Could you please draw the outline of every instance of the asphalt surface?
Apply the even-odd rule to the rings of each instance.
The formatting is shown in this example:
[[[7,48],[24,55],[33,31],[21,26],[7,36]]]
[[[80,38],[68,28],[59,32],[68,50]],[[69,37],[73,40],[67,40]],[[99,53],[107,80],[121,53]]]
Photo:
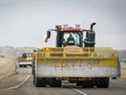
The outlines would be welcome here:
[[[16,84],[21,86],[17,86],[17,88],[7,89],[0,89],[0,95],[126,95],[126,81],[124,80],[119,79],[115,80],[111,80],[110,83],[110,87],[108,88],[84,88],[73,86],[75,85],[68,84],[62,85],[64,86],[60,88],[48,87],[50,86],[44,87],[39,87],[37,88],[32,85],[32,83],[31,68],[29,67],[27,68],[18,68],[17,71],[18,73],[16,74],[21,75],[19,74],[30,76],[27,80],[24,79],[22,83],[20,83]],[[23,77],[21,76],[17,77],[19,78]],[[21,84],[23,85],[20,85]]]

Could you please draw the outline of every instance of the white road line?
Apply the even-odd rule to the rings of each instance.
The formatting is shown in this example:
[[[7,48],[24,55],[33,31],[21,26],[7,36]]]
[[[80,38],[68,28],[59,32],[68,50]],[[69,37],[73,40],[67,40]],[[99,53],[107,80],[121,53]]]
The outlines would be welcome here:
[[[32,75],[28,75],[22,82],[17,85],[16,85],[12,87],[6,88],[6,90],[10,90],[18,88],[24,84],[31,76]]]
[[[73,90],[81,95],[87,95],[87,93],[80,91],[82,90],[77,89],[73,89]]]

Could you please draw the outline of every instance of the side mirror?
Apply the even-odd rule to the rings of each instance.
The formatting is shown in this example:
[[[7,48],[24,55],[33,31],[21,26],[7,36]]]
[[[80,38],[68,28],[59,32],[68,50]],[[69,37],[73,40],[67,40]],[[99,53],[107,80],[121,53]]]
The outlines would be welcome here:
[[[49,38],[50,38],[51,34],[51,32],[49,31],[47,31],[47,37],[45,39],[46,44],[47,43]]]

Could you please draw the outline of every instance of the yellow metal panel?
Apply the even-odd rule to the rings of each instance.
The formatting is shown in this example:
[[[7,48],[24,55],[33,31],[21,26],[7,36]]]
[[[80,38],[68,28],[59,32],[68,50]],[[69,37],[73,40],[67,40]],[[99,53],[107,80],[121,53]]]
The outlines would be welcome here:
[[[50,63],[55,63],[56,66],[64,66],[68,63],[70,62],[74,62],[76,64],[82,63],[83,64],[91,64],[91,66],[104,67],[109,67],[116,68],[118,64],[118,57],[116,51],[111,48],[74,48],[71,52],[69,49],[63,48],[43,48],[43,49],[35,54],[34,53],[34,58],[36,58],[38,64],[46,64],[53,65]],[[72,49],[71,47],[70,49]]]
[[[116,68],[118,64],[114,59],[104,59],[100,60],[102,59],[98,59],[92,60],[94,59],[87,59],[89,60],[85,59],[80,59],[82,60],[78,59],[71,59],[73,60],[69,59],[45,59],[41,60],[38,60],[38,64],[47,64],[51,66],[51,65],[62,66],[67,66],[67,63],[82,64],[88,64],[92,66],[101,67],[109,67]]]

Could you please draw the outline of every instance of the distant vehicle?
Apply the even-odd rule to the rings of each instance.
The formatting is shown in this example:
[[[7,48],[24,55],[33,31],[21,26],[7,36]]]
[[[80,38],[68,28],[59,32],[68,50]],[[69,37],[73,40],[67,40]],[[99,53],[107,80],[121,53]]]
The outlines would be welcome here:
[[[21,57],[18,58],[19,67],[23,67],[32,66],[32,57],[30,53],[23,53]]]
[[[56,39],[56,47],[54,48],[49,47],[47,48],[43,48],[33,53],[33,64],[32,68],[33,74],[33,83],[36,87],[49,85],[55,87],[60,87],[62,82],[62,80],[67,80],[72,83],[76,83],[78,85],[76,86],[91,87],[96,86],[102,88],[108,88],[109,86],[109,80],[112,76],[116,77],[118,76],[119,68],[119,63],[118,56],[117,52],[113,49],[111,48],[107,48],[103,47],[103,48],[98,47],[100,48],[95,47],[95,31],[93,30],[93,26],[97,23],[92,23],[89,30],[83,29],[81,29],[78,24],[74,27],[70,27],[65,25],[64,26],[60,25],[57,25],[55,29],[49,29],[47,32],[47,37],[44,42],[47,42],[51,35],[51,31],[56,31],[57,34]],[[86,37],[84,37],[84,32],[86,33]]]

